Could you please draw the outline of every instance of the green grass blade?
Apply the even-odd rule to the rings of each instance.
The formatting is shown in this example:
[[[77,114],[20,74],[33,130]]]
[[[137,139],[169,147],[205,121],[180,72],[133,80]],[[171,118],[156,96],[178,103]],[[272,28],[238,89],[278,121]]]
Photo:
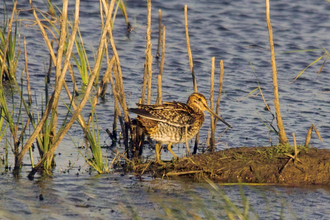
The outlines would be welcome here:
[[[292,83],[300,77],[305,71],[305,70],[311,66],[316,63],[323,58],[324,55],[321,56],[308,65],[307,67],[302,70],[294,80],[289,83],[291,84]]]

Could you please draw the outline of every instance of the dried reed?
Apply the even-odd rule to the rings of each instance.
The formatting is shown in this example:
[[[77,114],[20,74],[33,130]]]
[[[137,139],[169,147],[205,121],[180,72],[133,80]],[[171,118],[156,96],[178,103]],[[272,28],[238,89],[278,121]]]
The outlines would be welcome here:
[[[274,95],[274,104],[276,111],[276,115],[277,123],[279,131],[278,133],[279,135],[279,143],[283,145],[287,143],[288,141],[283,124],[282,117],[281,119],[280,107],[278,91],[277,74],[275,56],[274,46],[273,39],[272,28],[270,20],[270,9],[269,0],[266,0],[266,17],[269,33],[269,37],[271,56],[271,63],[273,71],[273,75]]]
[[[52,94],[51,98],[42,118],[39,122],[33,133],[28,140],[21,151],[19,159],[17,164],[15,164],[15,169],[18,170],[21,163],[25,154],[30,147],[40,131],[44,123],[50,112],[50,110],[55,108],[58,102],[59,95],[63,85],[65,81],[65,74],[69,65],[73,45],[76,34],[78,28],[79,14],[79,8],[80,4],[79,0],[76,0],[74,18],[74,23],[71,34],[66,49],[65,59],[63,69],[56,65],[56,69],[61,69],[56,71],[55,89]],[[42,159],[30,173],[33,176],[36,171],[40,168],[43,161],[44,161],[53,154],[57,147],[57,146],[62,139],[69,128],[76,119],[81,110],[79,112],[75,112],[70,121],[59,133],[54,139],[54,143],[50,150],[46,153]],[[61,30],[66,28],[66,21],[63,21],[68,17],[65,15],[67,12],[68,1],[64,0],[63,3],[62,18],[63,22],[61,25]],[[31,1],[30,2],[31,6],[33,10],[33,13],[38,24],[40,24],[39,29],[44,30],[36,14]],[[50,52],[52,54],[53,50],[48,39],[48,37],[43,35]],[[57,53],[57,56],[63,55],[63,48],[61,49],[61,45],[64,46],[64,42],[60,42],[59,51],[62,50],[62,53]],[[55,64],[57,65],[57,59],[63,60],[58,57],[55,60],[55,54],[54,56]],[[66,36],[61,36],[60,39],[66,40]],[[66,31],[61,32],[61,35],[66,35]],[[83,106],[87,100],[87,97],[86,101],[81,103]],[[86,91],[87,95],[89,92],[87,89]]]
[[[158,77],[158,94],[156,104],[161,105],[162,103],[162,76],[163,70],[165,59],[165,34],[166,36],[165,26],[163,26],[162,43],[162,53],[161,60],[160,71]]]
[[[189,60],[190,67],[192,75],[193,80],[194,92],[197,92],[197,85],[196,78],[194,73],[193,62],[192,53],[191,53],[189,37],[188,26],[187,8],[187,5],[185,5],[184,10],[185,24],[186,40],[187,44],[187,48]]]
[[[212,57],[211,64],[211,77],[210,94],[210,108],[213,112],[214,106],[213,102],[214,90],[214,80],[215,62],[215,57]],[[211,132],[210,143],[209,150],[210,152],[214,152],[215,150],[215,124],[214,117],[211,113]]]
[[[219,115],[220,102],[221,98],[222,89],[223,85],[223,81],[224,69],[223,60],[221,60],[220,63],[220,71],[219,86],[219,90],[216,106],[216,114]],[[217,120],[218,120],[215,116],[214,120],[215,128],[217,124]]]
[[[323,139],[322,139],[320,134],[314,125],[315,124],[312,124],[307,133],[305,143],[305,147],[308,147],[311,137],[312,133],[313,128],[315,132],[320,140],[323,141]]]
[[[297,157],[298,153],[296,141],[295,135],[296,134],[292,133],[294,142],[294,160],[297,160]]]
[[[112,88],[112,92],[114,96],[114,118],[113,125],[112,140],[112,144],[113,146],[116,142],[117,136],[117,123],[118,117],[121,117],[121,113],[119,107],[118,101],[118,97],[119,97],[116,91],[115,85],[113,81],[112,73],[110,71],[109,80],[110,78],[110,83]],[[122,129],[124,129],[123,126]]]
[[[162,25],[161,18],[161,11],[159,8],[159,21],[158,30],[159,34],[158,39],[158,44],[156,58],[158,59],[160,56],[160,51],[161,39],[162,35],[161,31],[162,33],[162,29],[161,25],[162,27],[161,23]]]
[[[147,3],[148,9],[148,13],[147,32],[147,46],[146,57],[148,72],[148,88],[147,99],[147,103],[148,105],[151,104],[151,95],[152,77],[152,62],[151,45],[152,47],[151,40],[151,0],[148,0]]]
[[[197,92],[197,83],[196,78],[194,72],[193,64],[193,60],[191,51],[189,38],[188,23],[187,10],[187,6],[186,4],[184,8],[185,26],[186,39],[187,45],[187,49],[189,60],[190,67],[192,75],[193,82],[194,92]],[[195,138],[195,142],[194,147],[193,154],[196,154],[197,152],[199,141],[199,132],[198,132]]]
[[[77,86],[74,74],[72,67],[71,63],[70,65],[69,63],[69,71],[71,78],[71,79],[73,86],[74,92],[74,96],[78,96],[79,95],[79,91]]]
[[[50,53],[49,64],[49,65],[47,77],[47,83],[50,83],[50,79],[52,67],[52,58]],[[53,49],[54,40],[52,40],[51,42],[51,46]]]

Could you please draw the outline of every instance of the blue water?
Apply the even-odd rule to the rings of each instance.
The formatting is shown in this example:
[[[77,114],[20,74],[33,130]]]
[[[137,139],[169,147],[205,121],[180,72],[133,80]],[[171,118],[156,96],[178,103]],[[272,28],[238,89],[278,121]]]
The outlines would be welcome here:
[[[217,97],[220,67],[219,62],[223,60],[225,69],[220,114],[233,128],[225,132],[217,142],[217,150],[233,147],[248,146],[269,146],[277,143],[277,136],[260,121],[269,122],[276,128],[276,123],[270,113],[264,110],[265,105],[260,93],[249,94],[259,83],[266,101],[274,114],[272,74],[264,1],[173,1],[152,1],[152,55],[156,55],[158,36],[158,10],[162,9],[162,22],[166,27],[166,50],[163,77],[163,100],[185,102],[193,90],[186,45],[183,8],[186,3],[188,7],[189,36],[199,91],[209,97],[211,62],[211,58],[215,56],[215,97]],[[6,172],[0,177],[0,214],[4,219],[19,218],[51,218],[55,219],[72,218],[106,218],[131,219],[124,211],[134,209],[141,218],[165,218],[160,203],[152,198],[173,198],[188,206],[193,198],[192,194],[202,198],[206,205],[212,201],[207,184],[185,183],[178,181],[153,181],[148,177],[142,182],[133,176],[121,176],[117,174],[98,176],[94,173],[88,176],[88,167],[74,144],[83,146],[83,133],[79,125],[75,124],[69,132],[74,142],[68,136],[63,140],[56,151],[56,166],[53,178],[44,179],[38,176],[33,182],[24,178],[31,167],[25,166],[18,181]],[[329,46],[330,20],[329,16],[330,2],[306,0],[297,2],[279,1],[271,1],[271,20],[273,31],[282,118],[289,141],[293,144],[292,133],[295,133],[298,144],[303,144],[309,127],[314,124],[323,138],[322,143],[313,132],[311,143],[313,147],[329,149],[330,131],[328,114],[329,110],[329,70],[327,61],[319,75],[318,72],[325,58],[310,67],[294,82],[290,83],[302,70],[325,53]],[[260,218],[279,219],[282,209],[284,218],[327,219],[329,207],[329,190],[321,188],[288,188],[268,187],[248,188],[244,187],[244,192],[248,195],[249,203]],[[119,10],[115,23],[113,34],[122,67],[127,103],[129,107],[134,107],[141,95],[145,54],[145,42],[147,15],[146,1],[126,1],[129,20],[135,29],[127,38],[125,21]],[[23,51],[23,37],[26,37],[30,77],[35,111],[41,110],[41,103],[44,98],[44,75],[48,68],[49,56],[44,41],[37,26],[31,26],[33,19],[28,2],[19,2],[17,8],[22,9],[20,13],[21,29],[20,47]],[[99,40],[101,29],[98,1],[82,1],[80,9],[80,30],[92,67]],[[105,101],[100,101],[96,108],[101,134],[101,142],[109,146],[111,142],[104,131],[107,127],[112,131],[113,109],[113,96],[109,91]],[[152,102],[155,102],[157,93],[157,76],[159,72],[160,61],[153,59]],[[238,187],[226,186],[225,190],[228,196],[236,203],[241,201]],[[205,145],[210,119],[207,115],[200,137],[201,145]],[[185,155],[185,146],[174,146],[173,151],[179,155]],[[48,11],[43,1],[34,1],[34,6],[43,11]],[[226,128],[223,124],[217,123],[216,140]],[[24,69],[24,56],[21,55],[17,73],[22,73]],[[62,104],[59,110],[59,119],[63,120],[67,110]],[[152,157],[155,151],[146,146],[144,150],[144,156]],[[214,216],[220,217],[216,207],[210,206]],[[170,159],[172,155],[165,151],[161,158]],[[63,173],[69,167],[69,161],[74,164],[69,173]],[[74,6],[70,1],[69,13],[72,17]],[[87,118],[89,111],[88,105],[82,114]],[[105,150],[105,154],[113,158],[112,150]],[[64,91],[61,96],[64,102],[68,102]],[[78,88],[83,87],[77,73]],[[4,156],[4,148],[0,147],[0,157]],[[6,1],[9,10],[12,6],[12,1]],[[0,4],[0,15],[2,18],[3,4]],[[52,2],[61,8],[61,1]],[[13,166],[12,154],[9,165]],[[107,66],[103,64],[101,74]],[[45,198],[40,202],[39,194]],[[35,152],[35,162],[39,158]],[[25,163],[30,163],[27,155]],[[157,188],[156,192],[148,188]],[[67,75],[68,83],[71,78]],[[0,169],[5,170],[1,164]]]

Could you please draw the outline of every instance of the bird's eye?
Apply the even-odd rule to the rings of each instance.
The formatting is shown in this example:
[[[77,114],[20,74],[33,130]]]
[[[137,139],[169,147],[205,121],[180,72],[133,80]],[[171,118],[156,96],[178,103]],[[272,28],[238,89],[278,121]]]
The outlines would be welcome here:
[[[201,101],[201,98],[198,98],[198,101]]]

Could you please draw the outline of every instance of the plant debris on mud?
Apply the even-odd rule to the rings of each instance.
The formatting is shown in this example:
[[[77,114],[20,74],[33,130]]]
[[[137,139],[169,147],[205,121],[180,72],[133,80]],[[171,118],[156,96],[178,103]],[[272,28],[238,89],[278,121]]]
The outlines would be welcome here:
[[[195,155],[179,159],[178,161],[165,162],[161,164],[147,162],[134,167],[134,172],[138,174],[148,173],[156,177],[187,177],[195,180],[199,180],[205,177],[209,178],[216,182],[233,183],[241,182],[246,183],[266,183],[273,184],[304,185],[316,184],[325,185],[330,185],[330,151],[326,149],[309,148],[303,147],[298,147],[299,152],[298,159],[294,160],[292,156],[294,156],[294,148],[290,146],[276,146],[272,147],[247,147],[233,148],[211,153]]]

